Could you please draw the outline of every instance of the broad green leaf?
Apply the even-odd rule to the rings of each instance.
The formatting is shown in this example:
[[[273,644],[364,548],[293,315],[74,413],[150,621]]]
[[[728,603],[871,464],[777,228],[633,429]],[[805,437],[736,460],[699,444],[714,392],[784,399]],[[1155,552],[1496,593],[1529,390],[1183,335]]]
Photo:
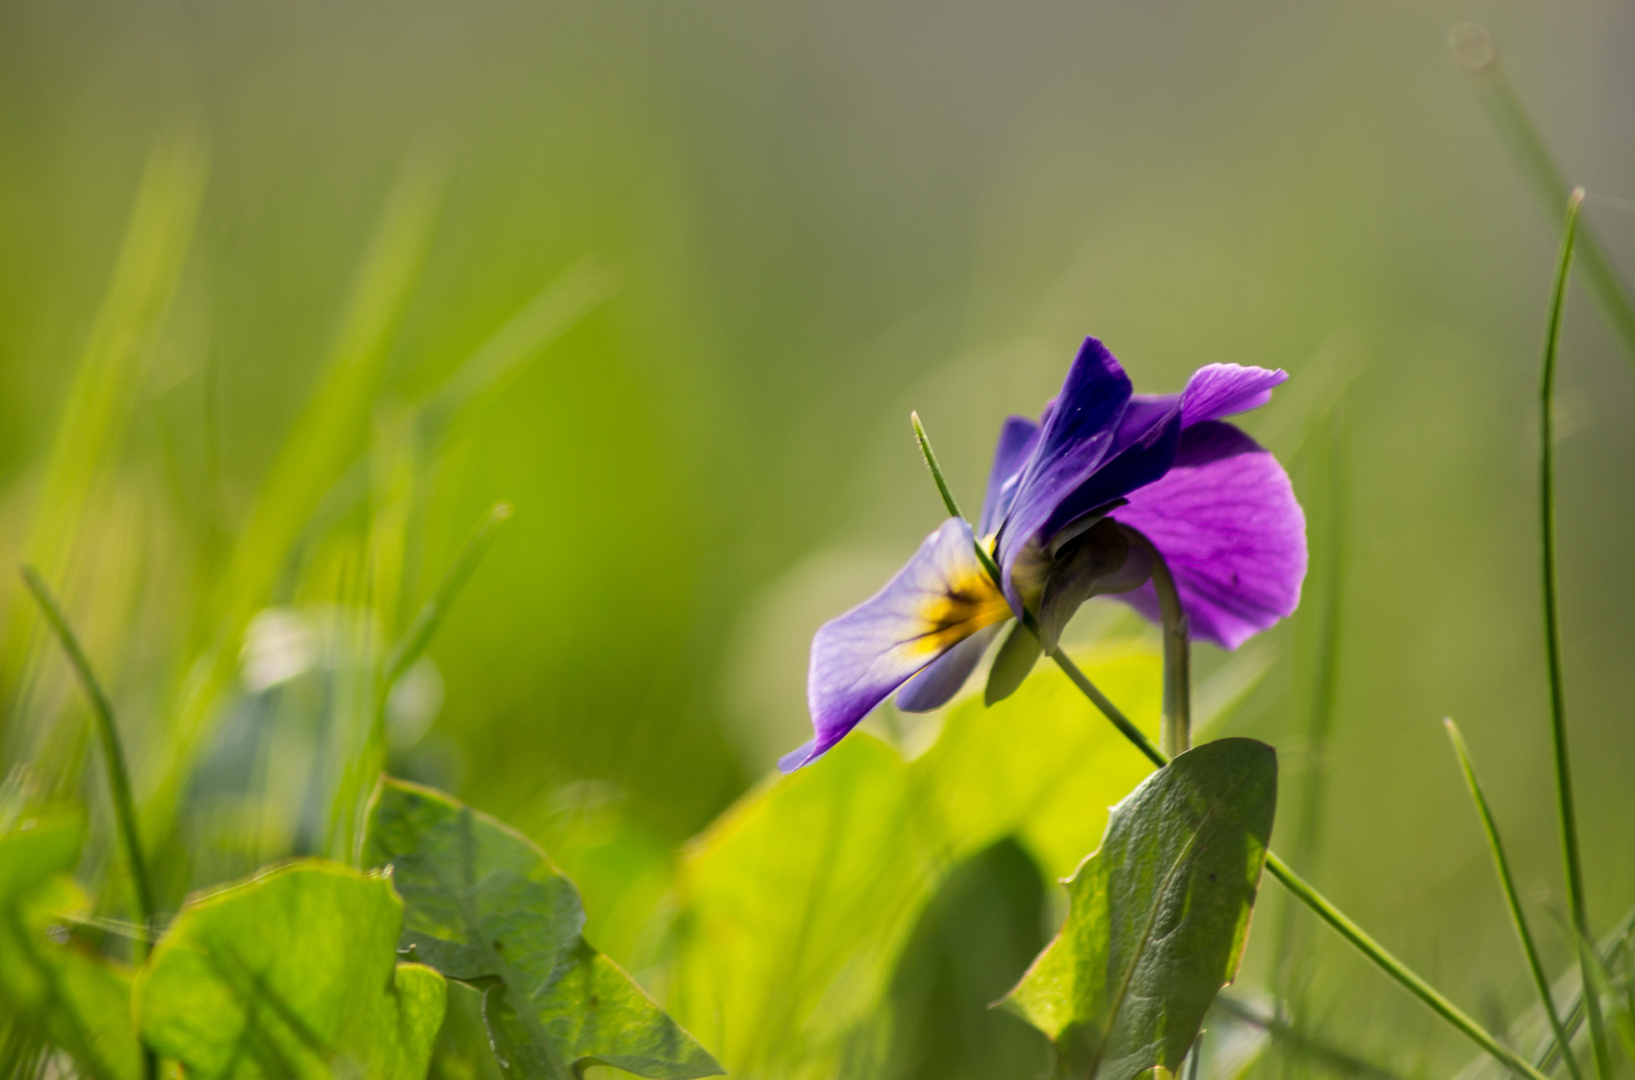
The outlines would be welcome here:
[[[893,1080],[1035,1080],[1049,1067],[1050,1047],[1044,1036],[1007,1011],[991,1009],[992,1002],[1012,987],[1045,943],[1046,898],[1043,876],[1037,864],[1015,840],[1007,838],[981,851],[951,871],[918,920],[896,964],[890,985],[891,1035],[884,1076]]]
[[[1177,1072],[1216,993],[1236,976],[1272,826],[1276,795],[1276,752],[1255,740],[1232,738],[1206,744],[1181,755],[1151,777],[1113,810],[1101,849],[1085,861],[1069,884],[1071,911],[1061,932],[1006,1001],[1053,1040],[1058,1050],[1058,1076],[1127,1080],[1151,1068]]]
[[[856,731],[815,765],[761,785],[743,797],[685,852],[678,870],[676,944],[669,1005],[680,1020],[708,1041],[734,1076],[827,1077],[864,1071],[858,1060],[884,1052],[883,1004],[899,954],[929,900],[952,867],[1011,835],[1051,876],[1068,874],[1104,831],[1107,807],[1126,795],[1152,768],[1053,666],[1039,670],[1015,695],[990,709],[975,695],[949,710],[936,743],[912,763],[868,735]],[[1156,650],[1143,645],[1115,645],[1079,656],[1090,676],[1148,730],[1156,730],[1161,670]]]
[[[286,865],[186,903],[136,979],[136,1004],[141,1035],[156,1050],[180,1061],[187,1075],[202,1080],[249,1080],[260,1077],[322,1078],[345,1075],[380,1080],[423,1080],[446,1003],[446,985],[439,973],[419,964],[398,964],[396,949],[404,908],[388,880],[315,859]]]
[[[84,825],[77,812],[26,817],[0,837],[0,999],[17,1015],[31,1020],[57,1045],[68,1051],[86,1074],[106,1080],[135,1080],[141,1075],[142,1056],[131,1022],[131,975],[126,969],[77,946],[67,935],[66,927],[90,914],[90,901],[65,873],[76,863]]]
[[[660,1009],[618,966],[592,949],[581,936],[585,916],[577,891],[538,847],[518,833],[436,791],[389,779],[383,781],[370,812],[363,857],[368,866],[388,867],[408,906],[402,941],[404,948],[449,977],[484,986],[484,1012],[496,1054],[510,1075],[521,1078],[566,1078],[593,1064],[606,1064],[646,1077],[679,1080],[720,1074],[721,1068],[704,1048]]]

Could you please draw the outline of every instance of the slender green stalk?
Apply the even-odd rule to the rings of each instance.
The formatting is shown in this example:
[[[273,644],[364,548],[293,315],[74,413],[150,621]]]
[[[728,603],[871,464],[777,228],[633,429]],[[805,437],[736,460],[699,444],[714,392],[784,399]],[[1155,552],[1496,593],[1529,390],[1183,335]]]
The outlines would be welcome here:
[[[1568,183],[1500,63],[1497,46],[1488,30],[1469,22],[1452,28],[1449,42],[1455,63],[1470,76],[1479,100],[1538,201],[1552,222],[1569,195]],[[1635,363],[1635,307],[1628,288],[1594,232],[1587,225],[1582,229],[1580,262],[1592,296],[1603,317],[1631,361]]]
[[[1047,651],[1050,657],[1075,685],[1120,732],[1156,766],[1162,767],[1168,764],[1169,756],[1162,751],[1099,690],[1067,655],[1058,647]]]
[[[1172,758],[1190,748],[1191,733],[1189,624],[1183,609],[1174,577],[1158,549],[1143,537],[1152,559],[1152,583],[1160,607],[1163,647],[1163,679],[1160,730],[1160,747]]]
[[[1615,930],[1602,939],[1603,943],[1598,952],[1604,963],[1610,963],[1620,950],[1626,948],[1626,937],[1635,931],[1635,908],[1631,908]],[[1568,1044],[1584,1022],[1585,1002],[1584,989],[1582,984],[1568,1004],[1564,1019],[1565,1033]],[[1534,1056],[1534,1065],[1545,1072],[1552,1069],[1565,1044],[1552,1032],[1540,1046]]]
[[[1568,1048],[1569,1039],[1551,993],[1550,984],[1529,928],[1493,815],[1477,776],[1466,745],[1455,723],[1447,718],[1445,724],[1482,822],[1512,921],[1549,1024],[1559,1044]],[[1564,1054],[1566,1067],[1574,1080],[1582,1080],[1578,1062],[1569,1049]]]
[[[1491,1034],[1388,952],[1289,868],[1275,853],[1267,851],[1266,866],[1273,876],[1380,968],[1424,1002],[1429,1007],[1507,1067],[1530,1080],[1548,1080],[1541,1072],[1497,1041]],[[1118,709],[1058,647],[1047,652],[1074,684],[1117,728],[1159,768],[1167,765],[1170,757],[1157,747]],[[951,515],[963,518],[916,414],[912,419],[920,449]],[[976,547],[979,558],[997,584],[1001,578],[990,557],[978,540]],[[1024,608],[1021,621],[1038,637],[1037,624]]]
[[[1544,1080],[1543,1074],[1503,1044],[1428,983],[1413,972],[1302,879],[1273,852],[1267,851],[1266,869],[1291,892],[1362,953],[1445,1020],[1514,1072],[1531,1080]]]
[[[1559,824],[1571,921],[1580,940],[1579,955],[1585,985],[1590,987],[1590,958],[1581,942],[1590,941],[1571,775],[1564,695],[1564,677],[1560,643],[1554,479],[1553,398],[1563,307],[1573,259],[1583,188],[1577,188],[1569,195],[1562,244],[1553,288],[1540,385],[1540,507],[1544,625]],[[1586,993],[1586,1011],[1600,1080],[1609,1080],[1612,1067],[1598,995]]]
[[[965,519],[963,514],[945,478],[925,430],[916,412],[911,412],[910,418],[919,448],[950,516]],[[979,561],[997,588],[1003,592],[1003,581],[1001,573],[991,554],[978,536],[975,540],[975,551]],[[1038,638],[1038,628],[1030,613],[1024,609],[1022,620]]]
[[[445,617],[453,601],[494,540],[499,530],[512,517],[513,509],[509,503],[500,502],[493,505],[468,538],[432,596],[428,599],[389,656],[383,670],[381,685],[383,694],[389,691],[391,687],[421,655]]]
[[[133,936],[133,954],[140,964],[148,954],[155,930],[155,903],[141,843],[137,816],[126,762],[115,722],[111,701],[96,677],[89,660],[50,589],[32,566],[25,564],[20,569],[23,579],[57,636],[91,702],[102,744],[114,814],[132,878],[140,932]],[[157,1055],[144,1044],[142,1051],[144,1080],[154,1080],[158,1070]]]
[[[145,932],[135,938],[138,960],[145,956],[153,927],[154,901],[139,836],[137,815],[124,754],[115,723],[111,702],[96,677],[88,659],[59,605],[44,581],[31,565],[20,567],[22,577],[55,632],[91,703],[102,745],[115,817],[133,881],[138,919]]]

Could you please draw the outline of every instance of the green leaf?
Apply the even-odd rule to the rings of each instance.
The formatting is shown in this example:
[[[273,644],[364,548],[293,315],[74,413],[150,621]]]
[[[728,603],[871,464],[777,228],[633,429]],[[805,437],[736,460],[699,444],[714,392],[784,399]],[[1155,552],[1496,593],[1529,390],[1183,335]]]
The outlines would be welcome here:
[[[142,1074],[142,1054],[131,1023],[131,976],[127,970],[71,942],[65,928],[90,913],[90,901],[65,873],[77,862],[84,821],[76,812],[64,811],[26,817],[0,836],[0,996],[10,1011],[40,1027],[51,1041],[70,1053],[84,1073],[106,1080],[136,1080]]]
[[[1234,978],[1241,956],[1272,826],[1276,795],[1276,752],[1255,740],[1232,738],[1209,743],[1177,757],[1113,809],[1101,848],[1084,862],[1070,883],[1071,910],[1064,928],[1005,1001],[1056,1042],[1059,1076],[1125,1080],[1152,1068],[1177,1072],[1217,991]]]
[[[890,1014],[883,1006],[897,961],[925,907],[955,866],[1011,835],[1049,876],[1066,876],[1094,846],[1106,824],[1107,807],[1128,793],[1153,767],[1085,700],[1058,669],[1042,669],[1013,696],[990,709],[975,695],[948,710],[938,741],[912,762],[860,731],[848,736],[817,764],[754,788],[684,852],[678,871],[674,961],[668,1004],[679,1020],[707,1040],[733,1075],[825,1078],[866,1074],[887,1037],[878,1030]],[[1080,656],[1091,676],[1148,731],[1157,730],[1161,664],[1155,648],[1115,644]]]
[[[155,1049],[180,1061],[188,1077],[203,1080],[354,1075],[383,1080],[423,1080],[446,1003],[446,984],[441,976],[423,965],[398,963],[396,950],[404,909],[388,880],[315,859],[282,866],[217,892],[192,899],[183,908],[136,979],[136,1003],[141,1035]]]
[[[364,852],[366,866],[388,866],[408,906],[402,946],[449,977],[484,986],[484,1014],[497,1057],[510,1076],[556,1080],[579,1074],[589,1065],[603,1064],[662,1080],[687,1080],[721,1073],[714,1058],[645,994],[619,967],[586,944],[581,934],[585,915],[576,889],[529,839],[441,793],[388,778],[383,781],[370,812]]]

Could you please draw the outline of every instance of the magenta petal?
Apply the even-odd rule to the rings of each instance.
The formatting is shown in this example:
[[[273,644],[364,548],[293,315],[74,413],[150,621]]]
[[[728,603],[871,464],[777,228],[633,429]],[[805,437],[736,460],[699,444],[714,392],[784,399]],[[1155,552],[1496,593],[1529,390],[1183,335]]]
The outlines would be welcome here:
[[[1272,455],[1233,425],[1207,420],[1185,431],[1174,467],[1163,478],[1128,495],[1129,502],[1112,516],[1144,533],[1163,556],[1176,579],[1192,635],[1231,650],[1296,609],[1307,565],[1305,520],[1286,473]],[[1159,611],[1150,585],[1119,597],[1156,621]]]
[[[1270,401],[1273,389],[1288,379],[1287,372],[1232,364],[1211,364],[1198,369],[1190,379],[1182,395],[1182,424],[1186,427],[1261,407]]]
[[[929,536],[904,568],[875,596],[822,626],[812,640],[808,684],[808,703],[814,726],[814,739],[779,762],[786,773],[814,761],[846,735],[865,715],[913,675],[980,630],[1010,617],[1010,609],[977,560],[970,525],[953,517]]]

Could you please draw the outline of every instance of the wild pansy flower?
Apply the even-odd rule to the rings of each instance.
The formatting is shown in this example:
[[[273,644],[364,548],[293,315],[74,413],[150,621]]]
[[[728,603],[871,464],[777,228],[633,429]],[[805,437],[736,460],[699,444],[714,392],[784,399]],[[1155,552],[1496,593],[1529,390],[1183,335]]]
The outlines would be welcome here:
[[[905,567],[871,598],[821,627],[813,639],[807,690],[815,737],[779,762],[786,773],[818,759],[895,690],[899,708],[919,712],[939,707],[956,694],[1005,623],[1028,610],[1048,650],[1082,602],[1094,595],[1113,595],[1157,622],[1159,603],[1149,580],[1155,550],[1169,567],[1192,635],[1230,650],[1295,610],[1307,563],[1304,516],[1285,471],[1269,452],[1221,418],[1265,405],[1286,372],[1217,363],[1197,370],[1179,395],[1135,395],[1121,365],[1097,339],[1087,337],[1062,386],[1038,422],[1011,416],[1001,431],[977,531],[961,518],[950,518],[926,539]],[[977,537],[1001,573],[998,587],[976,554]]]

